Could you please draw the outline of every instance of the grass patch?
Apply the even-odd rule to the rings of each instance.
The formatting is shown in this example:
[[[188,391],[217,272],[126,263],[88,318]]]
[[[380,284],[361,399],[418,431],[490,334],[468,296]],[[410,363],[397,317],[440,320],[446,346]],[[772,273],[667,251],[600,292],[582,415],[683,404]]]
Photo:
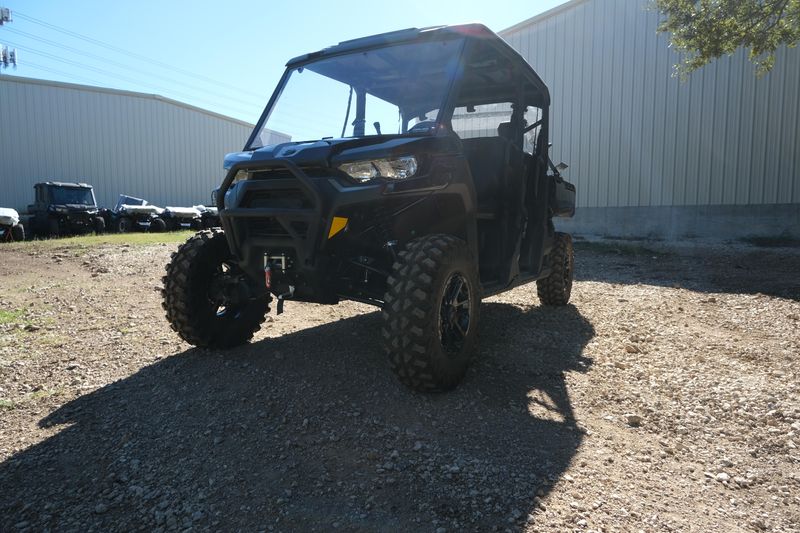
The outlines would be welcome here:
[[[28,251],[38,249],[68,249],[72,248],[79,249],[108,245],[116,246],[125,245],[138,246],[160,244],[182,243],[196,232],[188,230],[184,231],[157,233],[131,233],[94,235],[94,234],[61,238],[43,239],[7,244],[3,245],[3,249],[23,251]]]
[[[12,409],[15,407],[15,403],[13,401],[5,399],[0,399],[0,410],[7,409]]]
[[[639,244],[634,244],[600,241],[577,241],[573,244],[576,250],[593,252],[603,254],[612,254],[624,256],[649,256],[664,257],[669,255],[667,252],[655,250]]]
[[[25,313],[21,310],[0,310],[0,325],[13,324],[19,322],[23,317]]]
[[[28,399],[34,401],[40,400],[63,394],[63,389],[60,388],[56,389],[43,389],[45,388],[34,391],[28,395]]]
[[[754,236],[750,237],[746,237],[739,240],[742,242],[757,247],[766,248],[789,247],[800,247],[800,239],[796,239],[788,236],[768,236],[770,237],[762,236]]]

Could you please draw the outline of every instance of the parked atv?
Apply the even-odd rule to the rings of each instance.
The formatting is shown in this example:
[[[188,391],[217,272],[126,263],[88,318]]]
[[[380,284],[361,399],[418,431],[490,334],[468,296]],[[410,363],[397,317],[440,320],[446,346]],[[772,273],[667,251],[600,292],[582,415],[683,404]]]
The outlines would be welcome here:
[[[200,210],[194,207],[175,207],[167,206],[159,216],[165,223],[166,231],[176,231],[182,229],[187,229],[198,230],[203,228],[202,214]]]
[[[25,231],[23,226],[20,222],[20,218],[18,213],[16,210],[8,208],[0,208],[0,242],[6,242],[21,241],[25,240]]]
[[[160,218],[165,209],[149,204],[146,200],[121,194],[114,209],[104,213],[109,228],[118,233],[126,233],[134,231],[145,231],[162,232],[167,230],[166,222]]]
[[[246,343],[258,331],[274,297],[278,315],[287,299],[333,305],[345,298],[382,307],[382,340],[392,368],[402,383],[421,391],[446,391],[460,382],[476,349],[480,300],[535,280],[542,305],[565,305],[569,301],[573,277],[573,250],[570,235],[554,231],[553,217],[574,215],[576,189],[559,175],[566,165],[554,166],[549,157],[549,89],[516,51],[482,24],[399,31],[350,41],[292,59],[243,151],[225,157],[227,173],[216,195],[222,229],[202,230],[181,246],[165,269],[163,303],[171,327],[190,344],[223,348]],[[271,145],[272,130],[282,130],[295,141]],[[325,116],[344,117],[329,123]]]
[[[105,222],[97,206],[92,186],[85,183],[68,183],[51,181],[34,184],[35,202],[28,206],[28,213],[26,221],[33,234],[40,236],[56,236],[94,232],[103,233],[106,228]]]

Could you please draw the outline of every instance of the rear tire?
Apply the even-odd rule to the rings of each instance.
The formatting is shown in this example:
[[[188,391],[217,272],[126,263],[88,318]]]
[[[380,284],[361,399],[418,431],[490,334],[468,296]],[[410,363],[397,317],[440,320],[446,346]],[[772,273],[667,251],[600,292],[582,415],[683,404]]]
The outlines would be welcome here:
[[[268,310],[268,297],[249,300],[237,305],[221,306],[212,299],[211,288],[220,278],[238,270],[223,231],[217,229],[202,231],[191,237],[175,252],[166,268],[167,274],[163,278],[162,305],[166,312],[166,317],[171,326],[186,342],[199,347],[229,348],[248,342],[259,329]]]
[[[564,233],[556,233],[554,246],[550,256],[552,272],[548,277],[537,281],[537,293],[542,304],[550,306],[563,306],[569,302],[573,282],[574,260],[574,253],[571,235]]]
[[[465,242],[453,236],[440,234],[427,236],[411,242],[399,255],[388,281],[388,289],[384,298],[382,335],[391,367],[401,382],[417,391],[434,392],[452,389],[462,380],[476,346],[480,303],[479,286],[475,263]]]
[[[25,241],[25,232],[24,227],[20,224],[15,224],[11,229],[11,235],[13,241]]]
[[[106,229],[106,224],[104,218],[100,217],[95,217],[94,220],[94,230],[96,234],[104,234]]]

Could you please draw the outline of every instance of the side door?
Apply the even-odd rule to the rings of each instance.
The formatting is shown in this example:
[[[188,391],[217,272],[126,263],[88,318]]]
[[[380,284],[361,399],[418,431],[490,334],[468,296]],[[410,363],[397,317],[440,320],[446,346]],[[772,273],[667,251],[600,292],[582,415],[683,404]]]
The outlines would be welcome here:
[[[452,130],[460,138],[463,152],[472,177],[476,198],[476,210],[480,271],[482,284],[505,286],[517,273],[515,256],[519,247],[522,219],[519,181],[524,172],[524,161],[520,148],[511,141],[510,130],[514,106],[510,101],[490,101],[484,103],[456,106],[451,119]]]
[[[525,225],[521,243],[519,264],[520,270],[526,277],[537,276],[542,270],[544,256],[549,249],[551,237],[549,203],[550,193],[550,181],[547,175],[548,154],[547,123],[546,110],[533,106],[525,106],[525,112],[523,134],[523,151],[526,162],[525,175]]]

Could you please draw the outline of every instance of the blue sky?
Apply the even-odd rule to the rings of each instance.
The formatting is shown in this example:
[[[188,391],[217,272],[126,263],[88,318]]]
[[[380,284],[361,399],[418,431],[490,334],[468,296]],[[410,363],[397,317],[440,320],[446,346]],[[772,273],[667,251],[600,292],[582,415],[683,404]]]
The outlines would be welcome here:
[[[0,43],[18,47],[18,67],[0,73],[111,87],[159,94],[254,123],[267,101],[289,58],[352,38],[405,28],[481,21],[496,32],[564,2],[560,0],[493,2],[485,0],[410,0],[388,3],[347,0],[292,2],[247,2],[242,0],[177,2],[88,0],[71,2],[38,0],[0,0],[0,6],[12,9],[14,21],[0,28]],[[105,46],[58,31],[53,25],[112,47]]]

